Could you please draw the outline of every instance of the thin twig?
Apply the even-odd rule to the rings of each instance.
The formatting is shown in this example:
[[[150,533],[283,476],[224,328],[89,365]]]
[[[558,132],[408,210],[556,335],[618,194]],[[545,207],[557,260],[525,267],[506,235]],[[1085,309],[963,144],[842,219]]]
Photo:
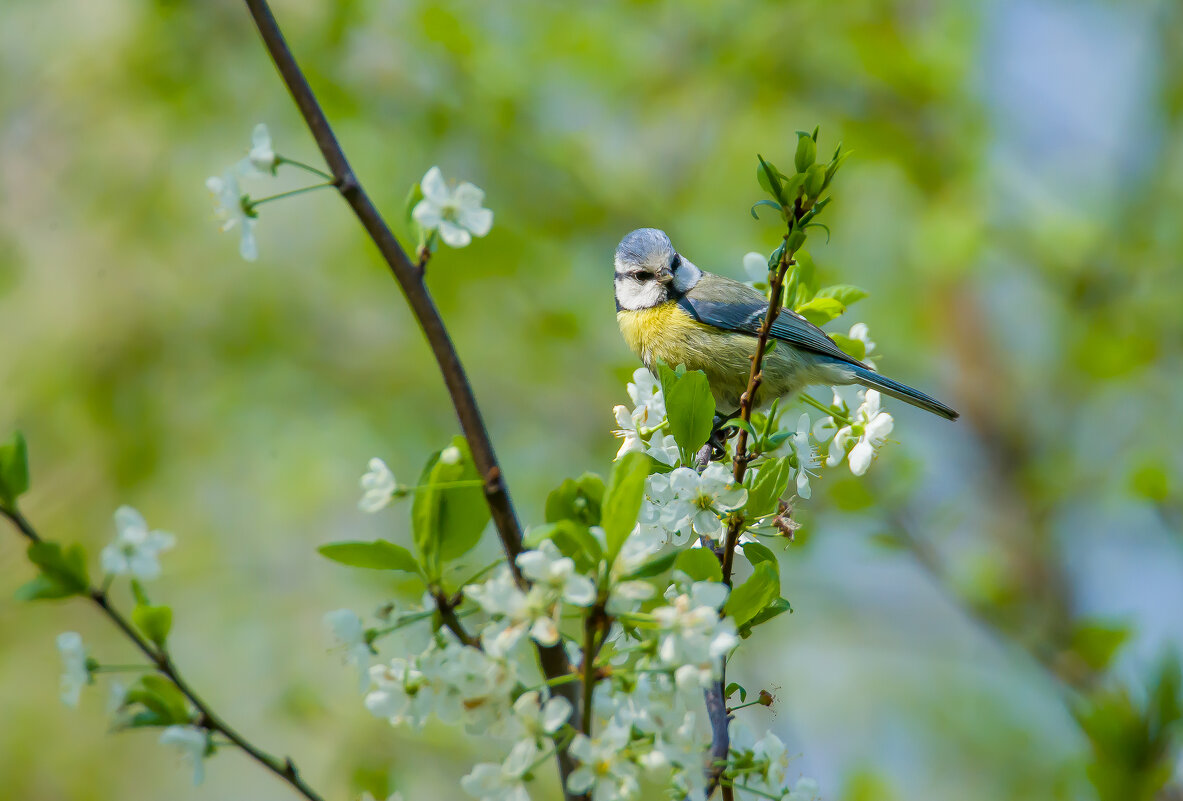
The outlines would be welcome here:
[[[454,633],[463,645],[480,648],[480,642],[467,631],[455,613],[455,604],[440,588],[433,588],[432,594],[443,624]]]
[[[221,734],[257,762],[278,776],[309,801],[323,801],[322,797],[302,780],[296,766],[290,758],[281,760],[257,747],[231,727],[216,711],[212,709],[182,676],[166,649],[157,647],[144,638],[112,604],[106,590],[90,586],[85,594],[145,656],[159,672],[168,677],[193,706],[200,716],[197,724],[211,732]],[[42,542],[41,538],[26,518],[17,510],[0,509],[1,513],[32,542]]]
[[[266,0],[244,0],[267,50],[315,140],[338,188],[376,246],[401,289],[435,357],[479,474],[484,480],[483,490],[510,569],[521,587],[527,584],[515,559],[523,550],[521,529],[487,430],[467,376],[433,299],[423,281],[423,270],[411,261],[355,175],[316,97],[288,46]],[[540,665],[546,678],[553,679],[570,672],[571,667],[561,646],[538,647]],[[559,750],[559,766],[564,787],[573,765],[565,748]],[[566,684],[557,689],[575,706],[577,702],[576,684]]]
[[[746,423],[750,422],[756,394],[762,382],[762,363],[770,336],[771,328],[781,310],[784,278],[793,261],[793,254],[786,246],[783,251],[775,274],[772,279],[768,309],[757,336],[755,353],[750,357],[751,365],[747,387],[741,398],[739,417]],[[734,552],[745,521],[740,513],[734,513],[729,520],[722,561],[723,581],[730,586],[733,567]],[[733,463],[733,478],[736,484],[742,483],[749,461],[747,450],[748,434],[746,427],[741,427],[738,432]]]

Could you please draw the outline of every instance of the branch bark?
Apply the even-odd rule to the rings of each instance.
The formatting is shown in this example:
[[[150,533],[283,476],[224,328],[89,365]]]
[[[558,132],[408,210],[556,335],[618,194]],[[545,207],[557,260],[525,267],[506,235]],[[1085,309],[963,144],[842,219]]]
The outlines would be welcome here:
[[[401,289],[432,350],[479,473],[484,480],[484,493],[510,569],[521,587],[527,585],[515,560],[523,550],[521,528],[490,438],[465,371],[436,306],[423,281],[424,271],[409,258],[355,175],[315,95],[286,42],[266,0],[244,0],[268,52],[298,108],[333,176],[333,182],[379,251]],[[546,678],[551,679],[568,674],[572,670],[561,645],[538,649],[539,661]],[[559,751],[560,772],[565,791],[566,779],[573,767],[565,748]],[[554,691],[567,697],[574,709],[579,707],[575,685],[562,685]]]
[[[770,299],[767,313],[758,333],[755,353],[750,357],[751,366],[747,388],[741,397],[740,418],[746,423],[750,423],[756,395],[762,381],[762,363],[770,336],[770,329],[781,311],[784,279],[788,269],[793,263],[793,254],[786,246],[782,253],[776,274],[772,277]],[[734,554],[744,521],[740,513],[734,513],[729,521],[722,561],[723,581],[730,587],[733,567]],[[749,459],[747,450],[748,432],[744,427],[739,429],[733,462],[733,480],[739,485],[744,479]],[[787,245],[788,234],[784,237]]]
[[[193,688],[182,676],[167,650],[156,646],[145,639],[117,609],[113,607],[105,590],[91,586],[84,595],[101,610],[153,665],[160,673],[168,677],[193,706],[200,716],[196,725],[224,736],[255,761],[283,780],[308,801],[323,801],[322,797],[303,780],[294,762],[289,757],[281,760],[253,744],[227,723]],[[41,538],[23,514],[16,510],[0,509],[0,513],[5,517],[31,542],[42,542]]]

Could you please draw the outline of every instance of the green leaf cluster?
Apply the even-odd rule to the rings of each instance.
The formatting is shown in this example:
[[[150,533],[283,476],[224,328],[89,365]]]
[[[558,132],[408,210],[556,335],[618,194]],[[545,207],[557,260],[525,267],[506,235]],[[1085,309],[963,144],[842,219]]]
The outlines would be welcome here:
[[[120,709],[121,714],[115,725],[115,729],[123,729],[193,724],[194,716],[184,695],[171,680],[160,674],[152,673],[141,676],[126,692]]]
[[[85,594],[91,591],[85,551],[81,545],[75,544],[64,549],[58,542],[42,541],[30,544],[27,552],[29,560],[39,568],[39,575],[16,590],[15,597],[20,600],[56,599]]]

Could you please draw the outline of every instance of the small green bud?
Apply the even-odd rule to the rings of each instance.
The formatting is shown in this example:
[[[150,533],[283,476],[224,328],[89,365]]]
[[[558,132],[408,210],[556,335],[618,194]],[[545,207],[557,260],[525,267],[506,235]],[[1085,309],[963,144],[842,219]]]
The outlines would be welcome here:
[[[164,647],[172,625],[172,609],[167,606],[154,606],[139,604],[133,609],[132,619],[137,628],[152,642],[160,648]]]
[[[804,230],[794,230],[789,233],[785,242],[785,247],[788,252],[794,252],[804,245],[806,237]]]
[[[0,507],[14,510],[17,498],[29,489],[29,474],[26,443],[22,434],[18,431],[13,436],[9,442],[0,446]]]
[[[773,695],[766,690],[761,690],[759,694],[758,701],[759,704],[770,708],[775,700]]]
[[[805,184],[805,192],[807,197],[811,198],[815,198],[824,190],[825,184],[826,169],[823,165],[815,163],[809,167],[806,173]]]
[[[795,157],[795,166],[798,173],[804,173],[815,162],[816,156],[816,143],[810,134],[803,132],[798,132],[798,142]]]

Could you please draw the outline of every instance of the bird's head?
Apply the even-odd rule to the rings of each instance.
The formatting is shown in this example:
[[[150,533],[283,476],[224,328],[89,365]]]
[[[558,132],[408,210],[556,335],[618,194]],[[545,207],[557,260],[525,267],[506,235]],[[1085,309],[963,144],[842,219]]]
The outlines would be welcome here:
[[[659,229],[641,228],[631,232],[622,239],[615,252],[615,292],[618,309],[633,310],[651,308],[689,291],[701,277],[701,271],[676,251],[667,235]]]

